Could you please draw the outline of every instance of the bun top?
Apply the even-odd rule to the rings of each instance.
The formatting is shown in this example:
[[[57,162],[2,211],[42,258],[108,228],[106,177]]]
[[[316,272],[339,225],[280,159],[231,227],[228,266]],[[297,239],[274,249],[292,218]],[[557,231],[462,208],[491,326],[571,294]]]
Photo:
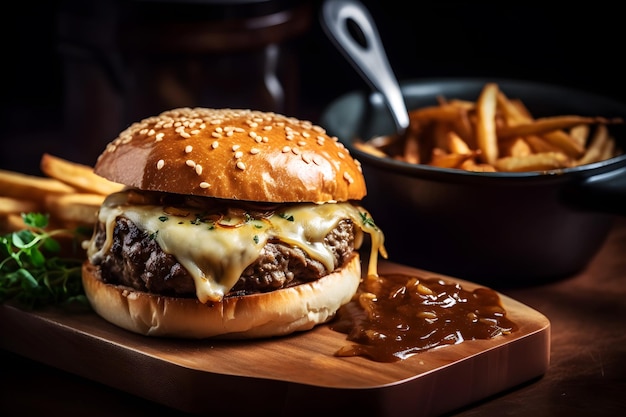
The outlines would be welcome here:
[[[366,187],[359,162],[352,158],[348,151],[336,138],[328,136],[322,128],[311,123],[275,113],[248,110],[228,109],[180,108],[167,111],[133,124],[108,145],[95,164],[95,173],[112,181],[139,189],[229,199],[269,202],[319,202],[361,200],[366,194]]]

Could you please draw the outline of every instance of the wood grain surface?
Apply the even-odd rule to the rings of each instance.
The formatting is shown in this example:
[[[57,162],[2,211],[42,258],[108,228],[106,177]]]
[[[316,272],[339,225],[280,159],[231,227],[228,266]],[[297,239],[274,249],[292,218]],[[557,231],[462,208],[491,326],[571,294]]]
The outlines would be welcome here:
[[[110,324],[91,312],[69,312],[54,308],[35,312],[24,311],[9,305],[0,306],[0,347],[66,371],[186,412],[243,415],[253,412],[259,415],[289,415],[300,412],[324,412],[341,410],[366,411],[372,415],[437,415],[471,403],[542,376],[548,368],[550,357],[550,321],[539,312],[500,293],[507,315],[520,327],[515,333],[486,340],[476,340],[426,351],[400,362],[380,363],[361,357],[338,358],[333,353],[348,342],[345,335],[322,325],[310,331],[279,338],[249,341],[179,340],[146,337],[130,333]],[[394,272],[416,272],[428,277],[438,275],[383,261],[379,269],[382,274]],[[477,288],[476,284],[445,277],[443,278],[459,282],[467,289]]]

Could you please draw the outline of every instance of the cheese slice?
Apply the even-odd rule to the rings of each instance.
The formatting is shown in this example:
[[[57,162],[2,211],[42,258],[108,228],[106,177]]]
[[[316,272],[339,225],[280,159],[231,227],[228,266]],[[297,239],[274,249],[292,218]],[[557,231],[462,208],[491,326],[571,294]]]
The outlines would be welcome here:
[[[378,252],[386,256],[383,233],[374,224],[369,213],[363,208],[346,202],[321,204],[307,203],[280,206],[270,217],[259,219],[250,218],[243,210],[230,214],[228,218],[210,219],[205,217],[201,209],[174,209],[157,204],[136,205],[129,202],[129,192],[124,191],[110,195],[99,210],[99,221],[106,226],[106,239],[101,248],[97,248],[93,237],[89,244],[87,253],[91,262],[97,264],[111,246],[116,219],[120,216],[126,217],[157,242],[163,251],[174,256],[187,270],[194,279],[197,297],[201,302],[218,301],[234,286],[247,266],[256,260],[269,239],[279,240],[289,245],[301,248],[312,258],[322,263],[330,274],[335,268],[334,257],[331,249],[323,240],[343,219],[350,219],[356,226],[355,244],[358,249],[362,245],[364,231],[371,236],[371,250],[368,274],[376,276]]]

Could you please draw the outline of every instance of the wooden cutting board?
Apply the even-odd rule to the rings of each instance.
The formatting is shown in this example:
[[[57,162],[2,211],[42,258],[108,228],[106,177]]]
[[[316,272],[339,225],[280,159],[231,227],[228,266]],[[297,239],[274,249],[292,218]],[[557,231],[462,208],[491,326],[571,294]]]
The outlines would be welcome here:
[[[342,346],[350,343],[344,334],[331,331],[327,325],[321,325],[311,331],[274,339],[253,341],[177,340],[143,337],[113,326],[92,312],[69,312],[54,308],[36,312],[24,311],[9,305],[0,305],[0,347],[41,362],[185,412],[218,415],[262,415],[285,416],[343,411],[362,412],[368,415],[403,416],[431,416],[448,412],[542,376],[549,366],[550,324],[547,318],[531,308],[500,294],[506,313],[520,328],[514,333],[488,340],[468,341],[423,352],[403,361],[392,363],[380,363],[361,357],[338,358],[332,355]],[[428,277],[439,275],[388,262],[381,262],[379,273],[412,272]],[[443,276],[447,280],[459,282],[467,289],[474,289],[479,285]]]

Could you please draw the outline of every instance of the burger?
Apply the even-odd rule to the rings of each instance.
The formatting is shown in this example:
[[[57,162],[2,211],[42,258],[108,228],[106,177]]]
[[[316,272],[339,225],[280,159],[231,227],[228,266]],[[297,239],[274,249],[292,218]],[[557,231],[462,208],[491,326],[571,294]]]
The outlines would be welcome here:
[[[359,202],[367,193],[360,165],[340,142],[312,123],[274,113],[236,109],[179,108],[133,123],[108,145],[95,164],[94,173],[125,186],[122,191],[109,195],[100,207],[92,237],[86,242],[87,258],[81,271],[85,293],[96,313],[113,324],[139,334],[183,338],[253,338],[279,336],[310,329],[333,318],[340,306],[348,303],[357,290],[362,276],[360,250],[369,243],[368,274],[376,274],[378,254],[386,257],[383,234]]]

